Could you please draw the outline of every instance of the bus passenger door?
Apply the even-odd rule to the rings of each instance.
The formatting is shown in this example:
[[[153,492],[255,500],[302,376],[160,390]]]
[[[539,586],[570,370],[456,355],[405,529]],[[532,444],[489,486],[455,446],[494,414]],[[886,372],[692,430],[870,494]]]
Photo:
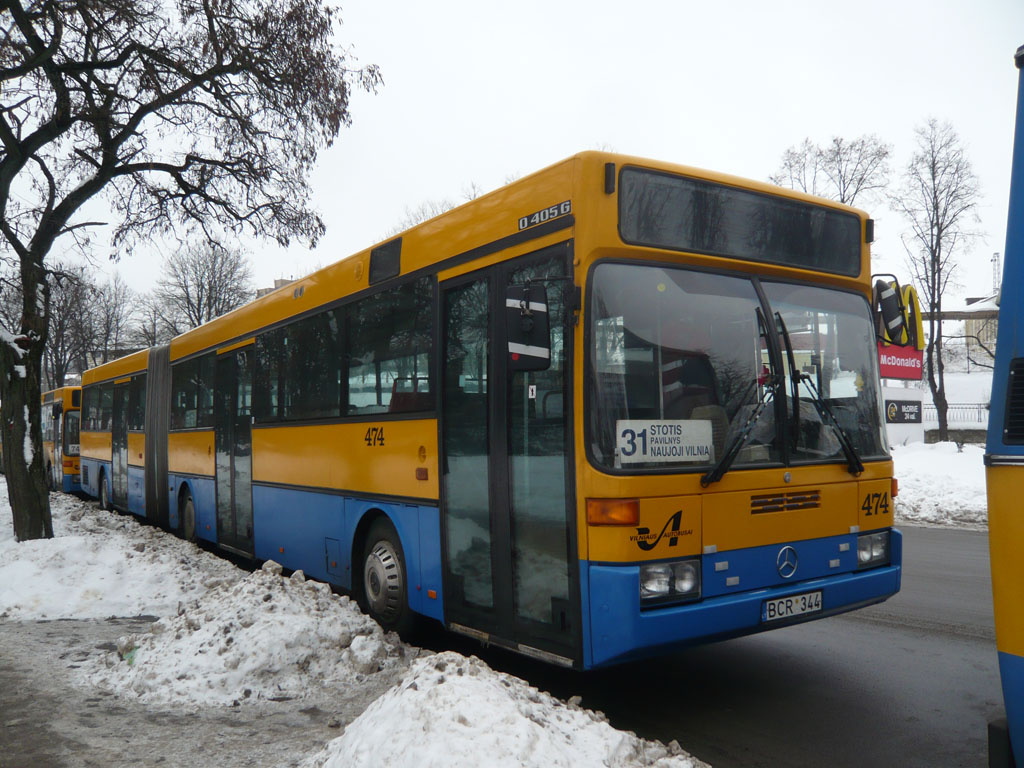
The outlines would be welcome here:
[[[59,491],[63,491],[63,454],[64,416],[61,403],[57,403],[52,406],[53,422],[53,460],[51,468],[51,487]]]
[[[125,383],[115,384],[113,390],[112,429],[111,439],[112,443],[111,498],[115,506],[121,509],[128,510],[128,489],[127,466],[128,449],[127,440],[127,419],[129,384]]]
[[[565,244],[441,284],[442,323],[441,384],[442,503],[446,622],[456,630],[485,633],[497,640],[552,655],[549,660],[565,663],[579,657],[578,583],[574,538],[575,522],[570,455],[570,360],[566,352],[569,315],[564,298],[571,293]],[[546,288],[551,332],[551,364],[542,371],[511,371],[508,364],[505,303],[508,285],[523,285],[527,280]]]
[[[219,355],[216,362],[214,420],[216,463],[215,475],[217,507],[217,540],[221,546],[245,555],[253,555],[253,519],[251,485],[252,466],[251,460],[252,346]]]

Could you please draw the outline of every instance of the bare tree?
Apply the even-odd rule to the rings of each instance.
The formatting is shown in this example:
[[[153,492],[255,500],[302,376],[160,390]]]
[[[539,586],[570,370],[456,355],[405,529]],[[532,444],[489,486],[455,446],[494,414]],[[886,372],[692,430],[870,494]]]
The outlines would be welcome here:
[[[162,312],[161,320],[175,333],[196,327],[248,302],[254,295],[249,264],[242,252],[215,242],[194,243],[166,258],[163,270],[163,276],[158,282],[154,295]]]
[[[95,288],[89,281],[87,268],[83,266],[62,267],[58,265],[49,272],[50,296],[50,320],[44,360],[49,386],[53,388],[64,386],[66,376],[75,366],[80,370],[84,364],[87,351],[93,343],[94,334]]]
[[[135,347],[148,348],[167,342],[176,334],[175,329],[169,326],[163,317],[167,314],[157,297],[151,293],[147,293],[138,298],[133,316],[133,323],[129,334],[130,344]]]
[[[820,148],[812,142],[808,137],[801,144],[789,147],[783,153],[779,169],[769,176],[769,181],[774,184],[814,195],[823,196],[823,192],[819,190],[819,164]]]
[[[95,330],[94,350],[97,361],[104,363],[124,354],[128,339],[133,304],[135,295],[118,273],[104,285],[95,289],[95,310],[94,314]]]
[[[295,236],[315,244],[325,231],[323,220],[310,208],[309,173],[318,155],[350,121],[349,98],[353,86],[375,90],[382,80],[376,67],[351,68],[348,54],[336,45],[337,12],[323,0],[182,0],[170,4],[135,0],[4,0],[0,8],[0,256],[16,260],[23,299],[17,323],[0,329],[0,371],[14,375],[0,375],[0,420],[23,451],[5,452],[16,540],[53,536],[42,458],[39,403],[41,363],[49,329],[50,299],[45,261],[57,240],[84,238],[95,223],[84,218],[85,204],[103,194],[113,219],[112,238],[120,253],[130,253],[136,242],[176,229],[245,231],[286,244]]]
[[[860,199],[862,204],[873,196],[884,192],[888,184],[889,164],[892,148],[874,135],[865,135],[852,140],[834,136],[825,146],[816,145],[808,137],[799,145],[788,148],[783,154],[779,170],[768,178],[772,183],[830,199],[852,206]]]
[[[980,194],[978,182],[958,135],[950,124],[933,118],[915,130],[917,149],[904,172],[901,190],[892,200],[893,208],[903,214],[910,225],[910,232],[903,237],[908,264],[928,312],[928,343],[926,349],[925,370],[938,418],[940,441],[948,441],[947,402],[945,388],[943,359],[942,300],[956,269],[955,256],[965,243],[976,235],[968,227],[977,220],[976,208]]]

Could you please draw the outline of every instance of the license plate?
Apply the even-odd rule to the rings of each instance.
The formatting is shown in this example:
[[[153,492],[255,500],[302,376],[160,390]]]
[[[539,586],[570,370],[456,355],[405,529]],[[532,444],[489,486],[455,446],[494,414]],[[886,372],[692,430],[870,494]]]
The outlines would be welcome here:
[[[762,622],[768,622],[790,618],[806,614],[822,611],[822,591],[815,591],[764,601],[762,612]]]

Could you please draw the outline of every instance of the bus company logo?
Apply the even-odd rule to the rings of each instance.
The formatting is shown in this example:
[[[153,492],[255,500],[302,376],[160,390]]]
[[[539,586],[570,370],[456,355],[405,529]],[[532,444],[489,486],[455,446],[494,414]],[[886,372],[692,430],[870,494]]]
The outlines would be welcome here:
[[[639,548],[644,551],[652,551],[667,534],[668,546],[672,547],[676,546],[679,537],[693,534],[693,529],[681,530],[682,511],[680,509],[668,519],[659,533],[652,533],[650,529],[645,527],[638,527],[636,535],[630,536],[630,541],[636,542]]]
[[[786,546],[779,550],[777,557],[777,569],[780,576],[784,579],[791,578],[796,572],[798,565],[798,558],[796,550],[791,546]]]

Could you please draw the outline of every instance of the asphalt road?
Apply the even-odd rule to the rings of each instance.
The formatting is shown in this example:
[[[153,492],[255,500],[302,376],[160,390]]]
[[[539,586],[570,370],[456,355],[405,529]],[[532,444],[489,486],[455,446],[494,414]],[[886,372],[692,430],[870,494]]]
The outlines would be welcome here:
[[[735,766],[987,766],[987,720],[1003,712],[993,627],[987,533],[904,527],[904,570],[902,592],[886,603],[846,615],[694,649],[668,657],[584,675],[571,674],[505,658],[488,658],[493,665],[520,675],[559,696],[582,695],[584,706],[605,711],[612,725],[666,742],[676,739],[687,750],[718,768]]]

